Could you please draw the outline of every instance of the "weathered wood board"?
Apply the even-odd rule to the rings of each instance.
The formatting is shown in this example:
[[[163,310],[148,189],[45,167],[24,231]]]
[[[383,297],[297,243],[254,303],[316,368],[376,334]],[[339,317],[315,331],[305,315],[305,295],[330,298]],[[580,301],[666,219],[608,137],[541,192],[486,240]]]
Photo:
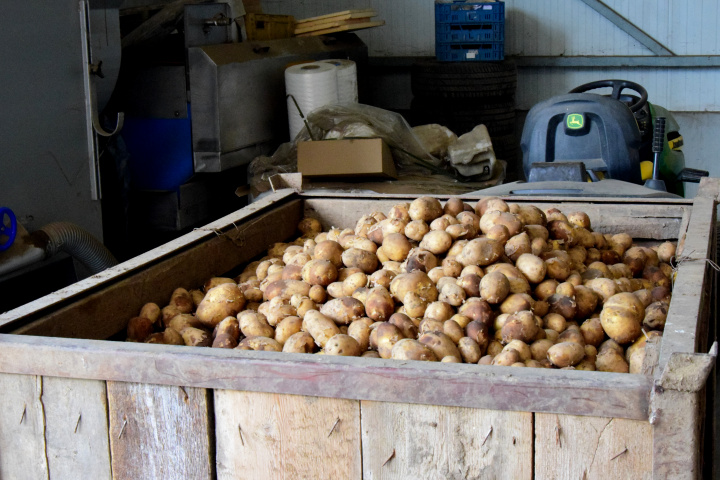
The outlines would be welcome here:
[[[214,466],[214,455],[211,436],[212,421],[207,390],[197,388],[118,382],[108,381],[107,386],[113,480],[160,479],[171,478],[200,480],[213,478]]]
[[[387,479],[438,479],[505,478],[517,480],[531,479],[533,474],[533,425],[531,413],[450,407],[428,406],[362,401],[362,430],[363,478],[376,480]]]
[[[0,479],[42,479],[49,478],[48,461],[45,445],[45,436],[46,420],[42,397],[43,393],[43,380],[42,376],[4,374],[0,375],[0,390],[2,397],[2,408],[0,408]]]
[[[547,414],[537,413],[535,417],[535,479],[570,480],[586,479],[590,480],[623,479],[646,480],[652,479],[653,452],[652,447],[652,427],[649,422],[626,419]]]
[[[47,457],[51,479],[77,479],[80,471],[84,478],[111,479],[111,467],[108,432],[106,383],[102,381],[43,377],[43,402],[45,410],[46,424],[45,436],[47,448]]]
[[[359,401],[301,396],[222,390],[215,390],[215,424],[217,452],[217,474],[219,480],[234,479],[361,479],[360,410]]]

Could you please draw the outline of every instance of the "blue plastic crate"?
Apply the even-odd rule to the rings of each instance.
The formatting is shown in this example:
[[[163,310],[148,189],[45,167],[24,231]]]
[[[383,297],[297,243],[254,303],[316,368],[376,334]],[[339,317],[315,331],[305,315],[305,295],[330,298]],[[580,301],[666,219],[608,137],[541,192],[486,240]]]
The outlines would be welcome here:
[[[500,42],[504,41],[504,23],[499,23],[464,24],[444,24],[440,23],[436,24],[436,42],[440,43],[483,42]]]
[[[450,24],[468,23],[504,22],[504,2],[455,2],[451,3],[435,3],[435,15],[436,23],[452,23]]]
[[[454,44],[436,43],[436,58],[440,61],[458,62],[469,61],[498,61],[504,59],[504,42],[487,42],[485,43],[459,44]]]

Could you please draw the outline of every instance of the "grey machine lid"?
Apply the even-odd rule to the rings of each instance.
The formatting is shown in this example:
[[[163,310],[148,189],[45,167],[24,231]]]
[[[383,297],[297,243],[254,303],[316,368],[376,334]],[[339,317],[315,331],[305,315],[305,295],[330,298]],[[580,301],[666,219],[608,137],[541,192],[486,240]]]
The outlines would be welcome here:
[[[642,198],[682,198],[677,195],[666,192],[662,192],[624,181],[608,179],[597,182],[544,181],[531,183],[521,182],[514,182],[469,193],[462,196],[557,196],[580,197],[619,197]]]

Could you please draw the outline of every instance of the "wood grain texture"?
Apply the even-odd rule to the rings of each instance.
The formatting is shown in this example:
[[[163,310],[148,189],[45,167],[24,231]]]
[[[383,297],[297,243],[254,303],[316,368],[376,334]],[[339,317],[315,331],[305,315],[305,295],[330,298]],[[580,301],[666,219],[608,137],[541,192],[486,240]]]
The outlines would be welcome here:
[[[361,479],[360,408],[358,401],[289,395],[222,390],[215,390],[215,411],[218,479]]]
[[[666,390],[653,396],[653,412],[655,422],[653,426],[653,452],[655,459],[653,463],[653,470],[654,478],[670,478],[679,480],[700,478],[702,469],[701,464],[702,440],[701,427],[703,423],[701,403],[701,395],[695,392],[681,392],[670,390]]]
[[[539,480],[616,479],[651,480],[652,476],[653,455],[652,448],[652,428],[649,422],[614,418],[585,417],[536,413],[535,418],[535,478]],[[660,476],[656,478],[676,478]]]
[[[462,406],[497,410],[534,411],[647,419],[651,381],[642,375],[602,372],[589,375],[584,371],[521,369],[509,367],[388,360],[378,359],[208,348],[8,335],[0,335],[0,369],[9,373],[31,374],[39,371],[47,375],[76,378],[103,379],[145,383],[239,390],[432,405]],[[323,389],[317,388],[321,380]]]
[[[660,240],[677,238],[684,213],[688,207],[684,205],[668,204],[664,205],[648,204],[611,204],[580,202],[560,202],[550,203],[546,198],[541,202],[536,201],[531,203],[543,209],[555,207],[566,213],[581,210],[589,215],[594,230],[604,233],[616,233],[625,232],[636,238],[656,239]],[[351,199],[347,198],[323,199],[307,198],[305,202],[306,215],[311,215],[321,220],[325,227],[352,228],[361,216],[373,211],[387,212],[392,206],[413,199],[409,198],[376,199]],[[468,203],[473,206],[477,201],[463,198]],[[512,199],[512,203],[525,203]]]
[[[159,275],[158,270],[172,270],[167,273],[179,275],[178,280],[193,280],[193,276],[186,277],[188,268],[187,256],[180,266],[176,265],[176,257],[181,256],[194,247],[201,247],[195,252],[210,252],[219,250],[224,254],[232,254],[235,249],[221,249],[220,247],[237,244],[246,244],[242,251],[250,249],[256,232],[247,231],[248,225],[242,222],[255,223],[251,221],[264,214],[274,205],[282,205],[296,194],[291,190],[285,189],[271,194],[245,207],[165,244],[111,268],[12,310],[0,314],[0,328],[4,331],[12,330],[11,326],[23,324],[54,312],[70,303],[86,297],[111,285],[126,280],[132,275],[140,274],[129,280],[136,290],[125,291],[124,301],[134,308],[135,304],[126,301],[134,294],[144,293],[146,298],[157,297],[157,301],[166,301],[172,289],[165,293],[158,284],[149,285],[146,272],[151,267],[152,274]],[[220,274],[222,268],[227,268],[221,254],[219,259],[213,258],[212,262],[220,262],[209,267],[212,275]],[[295,227],[291,225],[278,224],[278,235],[282,236],[285,229]],[[210,249],[200,244],[208,240],[215,244]],[[217,236],[224,233],[229,233],[218,243]],[[106,320],[108,312],[100,312]],[[198,261],[196,267],[206,268]],[[140,287],[135,286],[135,281],[141,281]],[[257,228],[259,234],[268,234]],[[47,331],[41,334],[49,335],[53,332]],[[78,308],[71,305],[70,309]],[[143,299],[137,299],[138,304]]]
[[[183,242],[176,244],[175,255],[106,287],[39,320],[13,331],[18,334],[101,339],[107,338],[125,328],[129,319],[137,315],[142,305],[148,302],[155,302],[162,306],[167,305],[172,291],[180,286],[190,289],[199,287],[210,277],[221,275],[265,252],[272,243],[284,240],[295,233],[297,224],[301,218],[300,201],[296,200],[237,226],[224,224],[217,235],[213,232],[211,238],[186,250]],[[166,247],[172,250],[171,241]],[[212,230],[214,226],[202,228]]]
[[[2,408],[0,408],[0,479],[44,479],[49,477],[45,446],[45,415],[42,399],[42,376],[0,374],[0,392],[2,392]]]
[[[365,479],[441,479],[510,478],[519,480],[532,478],[533,448],[532,413],[497,411],[467,408],[427,406],[365,401],[361,403],[362,411],[363,471]]]
[[[52,377],[43,377],[43,403],[45,408],[47,456],[51,479],[77,479],[79,471],[84,478],[111,479],[111,467],[108,434],[107,402],[105,382],[101,381],[69,379]]]
[[[213,453],[211,449],[211,421],[208,403],[208,390],[175,386],[164,386],[118,382],[107,382],[113,480],[126,479],[213,479]]]

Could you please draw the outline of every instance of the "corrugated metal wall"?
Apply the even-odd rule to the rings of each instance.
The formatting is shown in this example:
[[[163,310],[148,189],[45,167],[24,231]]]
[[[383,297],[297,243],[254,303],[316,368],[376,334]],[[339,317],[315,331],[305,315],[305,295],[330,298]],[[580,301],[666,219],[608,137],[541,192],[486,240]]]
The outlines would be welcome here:
[[[589,55],[611,56],[652,55],[650,51],[580,0],[506,0],[506,55],[537,56],[566,56]],[[517,103],[519,109],[527,109],[539,101],[564,92],[580,84],[603,78],[622,78],[638,82],[647,89],[651,100],[674,111],[720,111],[720,68],[673,69],[663,68],[606,69],[588,68],[523,68],[520,73]],[[368,44],[370,56],[434,56],[434,0],[339,0],[262,0],[266,13],[283,13],[302,18],[353,8],[375,8],[386,23],[384,27],[358,32],[359,36]],[[677,55],[715,55],[720,53],[720,6],[718,0],[703,0],[692,2],[681,2],[670,0],[605,0],[606,4],[628,19]]]

